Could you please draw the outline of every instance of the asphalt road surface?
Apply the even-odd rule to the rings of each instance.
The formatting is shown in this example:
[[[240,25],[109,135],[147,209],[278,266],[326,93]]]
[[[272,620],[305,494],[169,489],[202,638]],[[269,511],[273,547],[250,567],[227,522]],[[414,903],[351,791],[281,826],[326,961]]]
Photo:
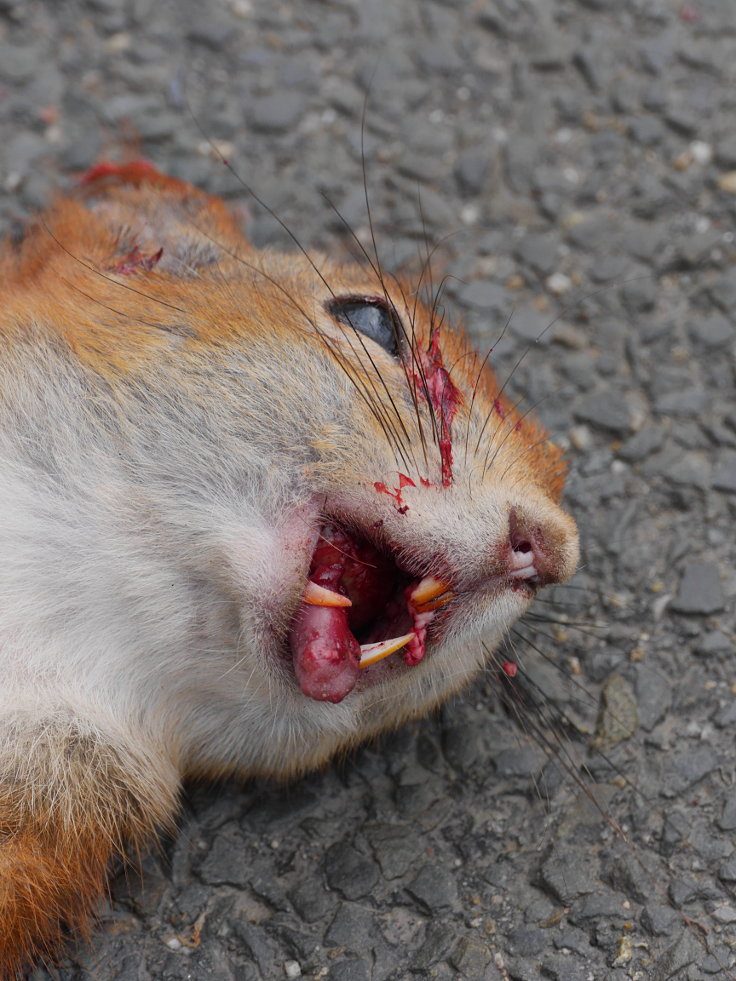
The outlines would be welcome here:
[[[509,383],[516,398],[524,396],[567,449],[571,467],[567,503],[581,526],[584,561],[572,585],[545,596],[512,640],[510,655],[523,667],[504,703],[493,672],[442,711],[289,788],[262,785],[188,788],[178,836],[146,859],[143,874],[118,875],[89,945],[79,947],[55,977],[68,981],[250,981],[300,977],[336,981],[396,981],[407,978],[571,981],[736,978],[736,784],[733,765],[736,694],[734,638],[736,462],[736,246],[736,4],[731,0],[267,0],[57,0],[0,0],[0,222],[8,231],[96,158],[135,149],[165,169],[248,208],[252,238],[293,248],[285,234],[212,153],[210,139],[306,246],[351,253],[346,225],[368,242],[363,163],[381,262],[418,271],[429,246],[449,317],[463,318],[481,349],[510,324],[492,357],[502,377],[530,349]],[[527,696],[522,720],[514,716],[523,690]]]

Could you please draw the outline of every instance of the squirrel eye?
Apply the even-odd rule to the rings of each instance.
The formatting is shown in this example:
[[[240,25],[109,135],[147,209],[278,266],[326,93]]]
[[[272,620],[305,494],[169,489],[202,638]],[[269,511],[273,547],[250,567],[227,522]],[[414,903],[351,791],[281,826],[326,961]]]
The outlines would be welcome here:
[[[382,297],[349,297],[334,299],[326,304],[328,312],[340,323],[361,333],[377,343],[392,356],[397,356],[401,347],[402,328],[398,317]]]

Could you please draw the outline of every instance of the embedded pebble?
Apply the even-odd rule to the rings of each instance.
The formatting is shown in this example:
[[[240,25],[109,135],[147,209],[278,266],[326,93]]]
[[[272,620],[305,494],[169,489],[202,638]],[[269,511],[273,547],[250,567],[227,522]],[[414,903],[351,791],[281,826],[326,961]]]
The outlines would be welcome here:
[[[357,851],[353,846],[346,842],[340,842],[330,847],[325,858],[325,874],[330,887],[337,890],[347,899],[358,899],[369,893],[379,879],[379,868],[373,860]]]
[[[555,850],[543,864],[540,871],[540,881],[546,890],[564,905],[569,905],[579,897],[592,892],[597,888],[594,873],[584,855],[568,848],[567,850]]]
[[[492,981],[497,973],[492,963],[493,953],[487,946],[475,938],[469,937],[463,937],[458,942],[450,957],[450,963],[458,971],[460,976],[471,981]]]
[[[724,600],[719,571],[714,564],[700,560],[692,560],[686,564],[682,572],[677,592],[670,604],[669,609],[675,612],[693,615],[706,615],[722,609],[724,605]]]
[[[691,143],[689,148],[693,161],[700,166],[707,166],[711,161],[713,157],[713,149],[711,145],[703,141],[697,140]]]
[[[633,408],[630,399],[622,392],[612,389],[600,388],[582,400],[574,409],[574,414],[576,418],[598,428],[611,431],[618,434],[627,434],[632,430]]]
[[[732,452],[728,452],[723,454],[721,458],[717,464],[712,477],[712,485],[716,490],[731,494],[736,494],[736,453]]]
[[[717,163],[725,169],[736,169],[736,133],[733,133],[718,141],[715,154]]]
[[[717,180],[718,187],[723,191],[729,194],[736,194],[736,169],[720,175]]]
[[[457,884],[445,874],[440,865],[427,863],[407,886],[407,890],[419,903],[423,907],[432,912],[437,912],[454,907],[457,901]]]
[[[556,272],[549,276],[545,281],[545,285],[548,290],[555,295],[563,295],[572,289],[572,281],[569,276],[560,272]]]

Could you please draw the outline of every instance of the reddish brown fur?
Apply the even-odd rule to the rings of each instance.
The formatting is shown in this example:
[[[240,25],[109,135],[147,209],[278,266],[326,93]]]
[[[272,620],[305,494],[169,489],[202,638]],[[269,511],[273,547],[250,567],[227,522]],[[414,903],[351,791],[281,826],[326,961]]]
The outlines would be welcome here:
[[[110,859],[142,844],[159,828],[170,825],[174,802],[165,800],[149,767],[137,767],[130,758],[117,759],[114,748],[90,745],[83,737],[79,738],[78,759],[73,759],[73,747],[67,753],[69,773],[58,779],[51,770],[29,803],[26,788],[0,787],[0,981],[11,981],[34,963],[54,961],[62,950],[68,931],[87,938],[90,919],[104,893]],[[152,785],[146,788],[143,773],[148,769]]]
[[[51,824],[30,831],[27,826],[21,831],[4,823],[0,831],[0,910],[2,917],[0,936],[0,978],[11,979],[35,962],[54,960],[64,941],[65,927],[86,938],[90,918],[103,892],[108,864],[114,850],[113,844],[100,829],[64,831]]]

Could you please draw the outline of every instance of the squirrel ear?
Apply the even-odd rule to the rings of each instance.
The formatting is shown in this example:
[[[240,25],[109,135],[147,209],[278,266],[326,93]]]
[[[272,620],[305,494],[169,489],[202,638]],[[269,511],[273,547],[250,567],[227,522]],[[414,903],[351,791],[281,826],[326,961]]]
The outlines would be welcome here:
[[[123,164],[102,161],[91,168],[81,177],[79,197],[87,208],[106,225],[116,244],[115,253],[106,264],[110,271],[123,274],[156,268],[183,278],[196,276],[199,270],[218,264],[224,265],[250,247],[236,218],[220,198],[204,193],[186,181],[164,175],[146,160],[138,160]]]

